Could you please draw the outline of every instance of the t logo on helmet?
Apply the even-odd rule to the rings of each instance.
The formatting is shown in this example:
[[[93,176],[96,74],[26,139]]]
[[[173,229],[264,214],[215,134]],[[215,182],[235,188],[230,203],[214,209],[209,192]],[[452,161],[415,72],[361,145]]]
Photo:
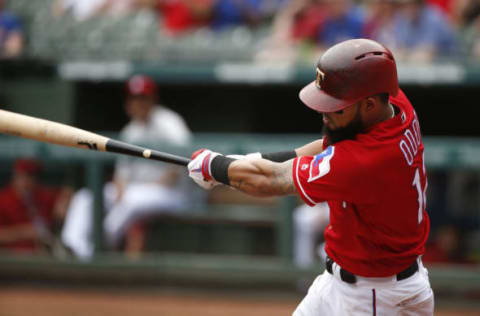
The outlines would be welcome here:
[[[316,68],[317,75],[316,76],[315,84],[318,89],[322,89],[321,86],[322,83],[324,79],[325,75],[320,69]]]

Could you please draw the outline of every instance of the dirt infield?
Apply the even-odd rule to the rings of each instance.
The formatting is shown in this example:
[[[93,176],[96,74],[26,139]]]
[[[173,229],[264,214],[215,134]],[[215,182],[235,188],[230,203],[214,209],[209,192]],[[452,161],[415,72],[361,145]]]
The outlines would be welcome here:
[[[280,315],[291,315],[299,299],[294,297],[260,298],[249,296],[226,294],[198,293],[194,294],[190,293],[184,294],[166,291],[133,292],[129,293],[118,291],[74,289],[64,289],[0,288],[0,316],[85,316],[103,316],[107,315],[124,316],[182,316],[191,315],[204,316],[247,315],[251,316]],[[443,316],[463,315],[461,316],[479,315],[479,311],[450,308],[437,311],[434,315]]]
[[[193,296],[189,294],[175,294],[161,293],[157,294],[133,293],[126,294],[120,293],[107,293],[103,291],[69,290],[47,290],[16,289],[12,290],[0,290],[0,316],[7,316],[81,316],[85,315],[94,316],[114,315],[119,316],[151,316],[169,315],[176,316],[197,315],[201,316],[248,315],[256,316],[275,315],[290,315],[296,304],[295,300],[284,301],[246,298],[227,298],[221,295],[213,297],[209,295],[201,294]]]

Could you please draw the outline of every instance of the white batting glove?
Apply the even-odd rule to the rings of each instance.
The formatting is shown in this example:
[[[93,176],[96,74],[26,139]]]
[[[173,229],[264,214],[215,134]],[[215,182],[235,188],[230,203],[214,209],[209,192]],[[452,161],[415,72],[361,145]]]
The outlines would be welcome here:
[[[261,153],[260,152],[256,152],[254,153],[250,153],[246,155],[241,155],[237,154],[227,155],[226,157],[232,158],[235,159],[245,159],[250,160],[261,159],[262,157]]]
[[[192,159],[188,166],[189,175],[198,185],[207,190],[209,190],[216,186],[220,184],[211,175],[211,162],[214,158],[221,154],[205,149],[200,149],[192,154]]]

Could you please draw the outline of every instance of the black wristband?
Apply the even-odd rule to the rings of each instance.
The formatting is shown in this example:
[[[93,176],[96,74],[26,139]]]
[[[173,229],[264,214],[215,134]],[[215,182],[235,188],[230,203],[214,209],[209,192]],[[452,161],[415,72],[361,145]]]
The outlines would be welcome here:
[[[262,154],[264,153],[261,154],[263,159],[266,159],[275,162],[284,162],[297,157],[296,151],[294,150],[290,151],[285,151],[272,153]]]
[[[230,185],[230,183],[228,175],[228,171],[229,165],[237,159],[226,157],[222,155],[218,155],[211,161],[210,168],[211,176],[217,181],[227,185]]]

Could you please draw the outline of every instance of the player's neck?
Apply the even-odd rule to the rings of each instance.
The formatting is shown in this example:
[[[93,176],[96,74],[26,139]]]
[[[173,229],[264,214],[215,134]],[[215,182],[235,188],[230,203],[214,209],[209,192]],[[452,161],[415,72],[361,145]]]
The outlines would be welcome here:
[[[395,116],[395,112],[393,107],[389,102],[387,106],[383,106],[379,108],[377,113],[373,116],[372,117],[370,121],[366,124],[368,129],[375,125],[390,119],[394,117]]]

